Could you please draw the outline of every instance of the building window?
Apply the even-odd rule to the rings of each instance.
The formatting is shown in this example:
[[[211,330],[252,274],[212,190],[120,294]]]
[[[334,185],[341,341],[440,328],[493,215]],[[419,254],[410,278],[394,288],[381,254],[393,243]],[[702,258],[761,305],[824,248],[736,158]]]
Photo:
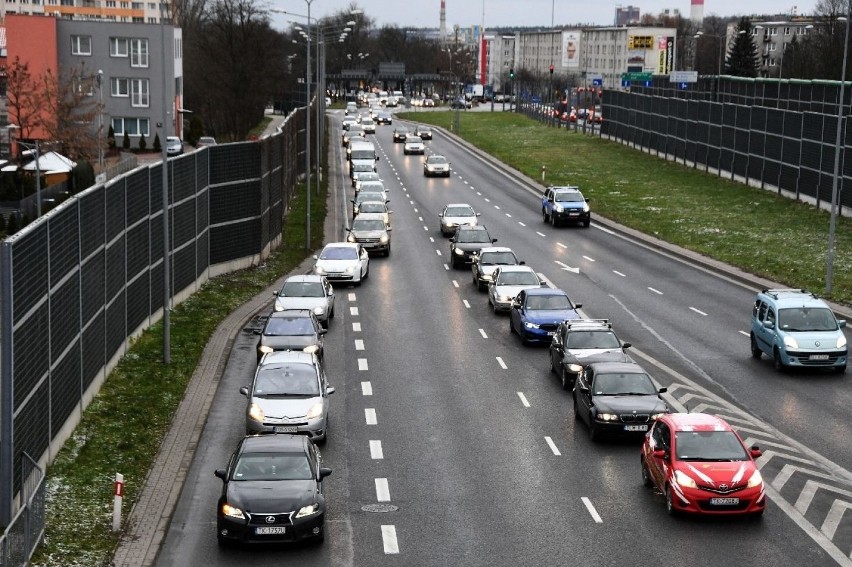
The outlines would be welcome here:
[[[142,135],[146,137],[150,135],[150,124],[148,118],[118,117],[112,117],[112,126],[116,137],[125,135],[125,133],[130,136],[138,136]]]
[[[787,36],[791,35],[791,28],[788,26],[784,28],[784,35]]]
[[[91,55],[91,36],[78,36],[74,35],[76,36],[71,36],[72,48],[72,55]]]
[[[129,54],[128,39],[124,38],[110,37],[110,57],[128,57]]]
[[[131,67],[141,67],[148,68],[148,43],[147,39],[130,39],[130,47]]]
[[[146,79],[131,79],[131,105],[134,107],[149,107],[149,81]]]
[[[129,89],[129,79],[125,78],[111,78],[111,97],[129,97],[130,94]]]

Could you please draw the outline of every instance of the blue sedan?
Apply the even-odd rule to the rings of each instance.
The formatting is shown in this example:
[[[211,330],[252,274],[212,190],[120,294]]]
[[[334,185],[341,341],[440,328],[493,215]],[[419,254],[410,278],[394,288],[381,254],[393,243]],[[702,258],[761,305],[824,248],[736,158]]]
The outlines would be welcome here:
[[[559,323],[566,320],[581,318],[577,310],[583,305],[573,303],[565,292],[559,289],[547,288],[521,290],[510,308],[510,332],[518,334],[524,344],[537,343],[550,343]]]

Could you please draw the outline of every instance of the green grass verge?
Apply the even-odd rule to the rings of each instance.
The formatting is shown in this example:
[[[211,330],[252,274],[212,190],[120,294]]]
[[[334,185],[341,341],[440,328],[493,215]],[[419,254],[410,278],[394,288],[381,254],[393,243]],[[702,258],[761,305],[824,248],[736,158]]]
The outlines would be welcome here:
[[[534,179],[540,180],[542,165],[546,166],[546,184],[578,184],[591,202],[593,215],[600,215],[661,239],[764,277],[798,288],[803,287],[843,304],[852,305],[852,219],[837,217],[833,294],[825,294],[829,214],[812,206],[661,159],[601,138],[549,127],[520,114],[497,112],[461,112],[458,135],[469,142]],[[451,128],[455,112],[419,112],[400,114],[400,118]]]
[[[158,324],[143,333],[113,371],[97,396],[85,411],[81,422],[47,471],[46,533],[44,542],[33,559],[33,565],[67,567],[109,565],[119,537],[111,532],[112,486],[115,472],[121,472],[125,479],[124,512],[126,516],[138,497],[139,490],[154,460],[204,348],[215,329],[236,308],[262,291],[305,260],[305,186],[301,184],[285,220],[282,244],[267,260],[264,266],[217,277],[171,312],[171,365],[162,365],[162,325]],[[311,198],[311,252],[323,243],[323,225],[326,214],[326,188],[323,182],[319,196]]]

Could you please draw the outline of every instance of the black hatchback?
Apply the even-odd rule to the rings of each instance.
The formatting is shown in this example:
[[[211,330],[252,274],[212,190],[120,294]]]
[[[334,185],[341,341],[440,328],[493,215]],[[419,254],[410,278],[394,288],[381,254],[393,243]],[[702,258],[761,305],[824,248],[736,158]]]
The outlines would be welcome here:
[[[490,246],[498,240],[496,238],[492,238],[485,227],[481,225],[474,226],[468,225],[463,225],[458,227],[454,235],[450,240],[450,262],[452,267],[455,268],[471,263],[474,255],[478,253],[480,249]]]
[[[322,487],[322,480],[331,473],[331,469],[322,467],[319,451],[306,436],[283,434],[250,435],[241,440],[229,460],[227,468],[215,470],[215,475],[222,480],[223,485],[217,508],[217,539],[221,546],[230,543],[274,543],[310,540],[321,542],[324,538],[324,516],[326,508]]]

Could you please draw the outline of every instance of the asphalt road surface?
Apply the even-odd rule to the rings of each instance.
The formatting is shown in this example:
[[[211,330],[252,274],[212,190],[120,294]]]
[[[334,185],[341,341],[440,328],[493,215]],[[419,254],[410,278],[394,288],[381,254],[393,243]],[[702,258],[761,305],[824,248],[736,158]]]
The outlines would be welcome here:
[[[255,366],[253,324],[236,340],[157,565],[301,565],[412,566],[583,565],[798,566],[849,565],[852,551],[852,490],[848,376],[817,372],[775,373],[770,361],[750,358],[748,325],[755,289],[644,245],[598,222],[593,213],[592,226],[555,228],[542,222],[538,193],[437,131],[426,152],[445,154],[454,167],[451,178],[424,178],[421,156],[403,156],[402,145],[392,143],[390,127],[381,126],[374,138],[382,156],[378,168],[390,192],[393,232],[390,258],[371,258],[369,278],[360,287],[336,287],[336,316],[325,339],[327,374],[333,387],[329,440],[321,452],[333,473],[325,482],[328,506],[325,544],[251,548],[218,548],[215,535],[215,508],[221,484],[212,471],[222,467],[243,433],[245,399],[237,390],[250,382]],[[638,442],[590,442],[585,426],[574,420],[570,392],[563,392],[549,368],[546,348],[525,348],[509,330],[508,317],[493,314],[484,295],[472,283],[470,271],[449,268],[449,241],[440,234],[437,215],[448,202],[469,202],[501,246],[508,246],[554,286],[566,290],[589,317],[610,319],[621,338],[634,344],[630,352],[669,392],[667,399],[674,409],[718,413],[765,452],[759,460],[771,500],[763,520],[674,518],[667,516],[662,496],[642,486]],[[332,145],[334,238],[343,239],[352,192],[339,146]]]

